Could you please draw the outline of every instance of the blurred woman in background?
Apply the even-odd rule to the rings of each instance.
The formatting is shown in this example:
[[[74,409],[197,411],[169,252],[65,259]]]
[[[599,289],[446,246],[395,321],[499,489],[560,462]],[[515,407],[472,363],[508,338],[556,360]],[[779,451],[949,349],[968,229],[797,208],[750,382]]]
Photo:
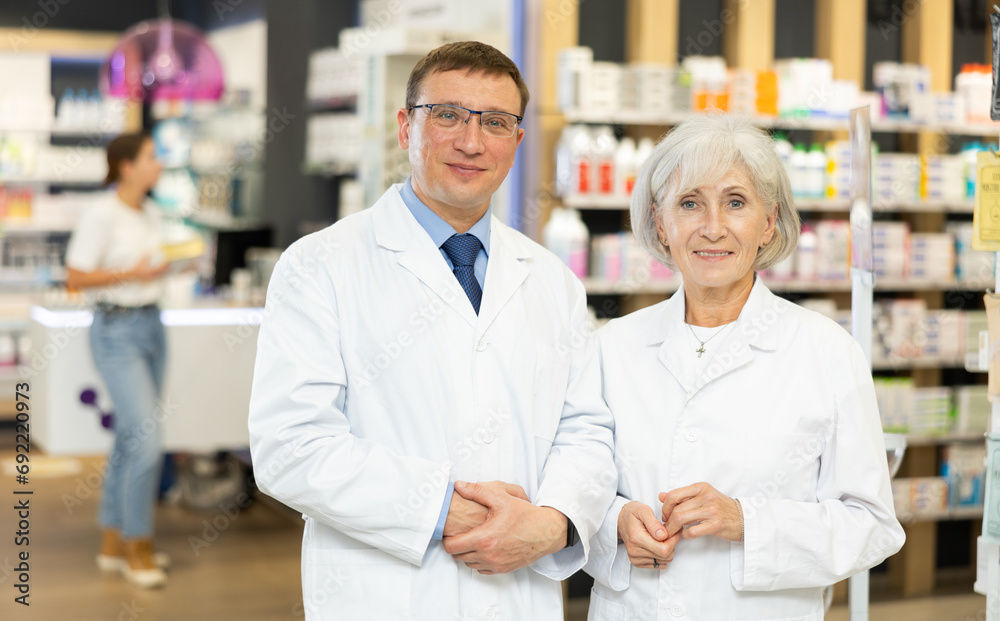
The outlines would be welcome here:
[[[107,185],[116,184],[105,201],[84,211],[67,248],[67,288],[85,289],[95,302],[90,338],[93,359],[113,401],[115,442],[108,463],[100,516],[104,539],[96,561],[103,571],[121,571],[130,582],[145,589],[165,585],[166,556],[153,553],[154,513],[162,458],[160,450],[161,425],[157,410],[165,366],[165,338],[157,303],[163,293],[163,279],[167,267],[162,257],[158,212],[146,197],[161,175],[162,167],[155,158],[153,140],[146,134],[128,134],[117,137],[107,147],[108,166]]]

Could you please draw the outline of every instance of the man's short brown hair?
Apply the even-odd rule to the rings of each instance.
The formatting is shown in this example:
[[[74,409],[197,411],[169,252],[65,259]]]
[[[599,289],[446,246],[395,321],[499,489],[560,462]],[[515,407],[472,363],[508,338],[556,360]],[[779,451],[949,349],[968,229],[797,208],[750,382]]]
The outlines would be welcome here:
[[[521,101],[520,116],[523,116],[529,99],[528,89],[515,63],[497,49],[487,44],[476,41],[466,41],[447,44],[434,49],[417,62],[409,77],[406,92],[406,107],[410,108],[421,103],[439,103],[437,102],[417,102],[424,77],[432,73],[459,70],[465,70],[471,73],[481,73],[492,76],[509,75],[519,90]]]

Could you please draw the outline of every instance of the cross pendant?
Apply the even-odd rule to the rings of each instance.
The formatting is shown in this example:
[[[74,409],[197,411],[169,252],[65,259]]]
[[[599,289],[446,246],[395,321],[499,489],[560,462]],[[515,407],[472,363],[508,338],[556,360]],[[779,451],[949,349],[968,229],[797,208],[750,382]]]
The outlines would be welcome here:
[[[702,343],[699,349],[696,350],[696,354],[697,353],[699,358],[703,356],[701,355],[705,352],[704,347],[704,343]]]

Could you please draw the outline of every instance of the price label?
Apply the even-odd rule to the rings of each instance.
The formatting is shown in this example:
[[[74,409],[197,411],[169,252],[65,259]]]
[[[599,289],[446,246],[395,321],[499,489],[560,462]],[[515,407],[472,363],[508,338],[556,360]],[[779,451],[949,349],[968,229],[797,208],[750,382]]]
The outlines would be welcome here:
[[[977,174],[975,198],[974,227],[973,248],[977,250],[992,251],[1000,251],[1000,157],[989,151],[982,151],[977,154]]]

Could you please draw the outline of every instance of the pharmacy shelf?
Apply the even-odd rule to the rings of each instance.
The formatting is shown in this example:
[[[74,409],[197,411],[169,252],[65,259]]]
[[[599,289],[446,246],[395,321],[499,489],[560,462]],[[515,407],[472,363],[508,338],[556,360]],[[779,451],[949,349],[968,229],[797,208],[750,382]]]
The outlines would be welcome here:
[[[199,208],[195,213],[184,218],[188,224],[206,229],[222,231],[232,231],[253,230],[263,228],[268,225],[259,218],[244,216],[235,216],[223,213],[219,213],[208,208]]]
[[[873,203],[873,211],[877,214],[881,212],[904,213],[936,213],[940,212],[970,214],[974,212],[974,203],[970,201],[939,201],[935,200],[919,201],[881,202],[876,199]],[[616,195],[570,195],[562,198],[564,207],[582,210],[626,210],[630,208],[629,198]],[[828,200],[803,198],[795,200],[795,206],[801,212],[848,212],[850,208],[850,200]]]
[[[907,357],[898,357],[887,359],[877,359],[872,362],[872,370],[875,372],[880,372],[902,370],[925,369],[960,368],[965,368],[962,361],[954,359],[926,356],[921,355],[920,357],[911,358]]]
[[[64,186],[99,186],[104,184],[103,173],[101,177],[81,178],[69,178],[59,179],[39,177],[21,176],[6,176],[0,177],[0,184],[34,184]]]
[[[880,213],[940,213],[973,214],[975,204],[971,201],[943,201],[937,200],[915,201],[888,201],[884,202],[874,199],[872,206],[873,211],[876,215]],[[795,206],[801,212],[840,212],[847,213],[850,209],[850,200],[837,200],[796,199]]]
[[[660,114],[653,114],[634,111],[619,111],[615,112],[572,110],[563,113],[569,123],[663,126],[676,125],[698,113],[680,112]],[[994,137],[1000,130],[1000,123],[993,124],[977,123],[948,123],[934,124],[903,120],[882,119],[871,123],[871,131],[893,133],[936,132],[957,135],[982,136]],[[751,120],[759,127],[789,130],[826,131],[848,131],[848,119],[815,118],[755,117]]]
[[[354,175],[358,172],[358,168],[356,164],[336,163],[305,163],[302,167],[302,173],[305,175],[328,176],[343,176]]]
[[[971,506],[969,507],[961,507],[935,511],[923,512],[918,514],[906,513],[898,513],[897,518],[903,525],[921,522],[948,521],[969,520],[982,519],[984,512],[983,506]]]
[[[596,295],[669,294],[678,290],[680,281],[674,279],[659,281],[612,281],[600,279],[586,278],[583,282],[587,292]],[[907,292],[912,291],[977,291],[991,288],[995,283],[991,280],[960,282],[949,282],[902,279],[876,278],[875,291]],[[767,287],[776,293],[825,293],[850,292],[852,284],[850,280],[767,280]]]
[[[307,101],[307,107],[311,112],[336,111],[348,112],[357,105],[358,95],[347,95],[320,99],[312,99]]]
[[[28,220],[24,221],[12,220],[0,221],[0,236],[6,233],[65,233],[72,232],[74,228],[73,223],[63,222],[52,222]]]
[[[985,442],[985,432],[977,433],[955,433],[936,436],[922,436],[906,435],[907,448],[921,446],[932,446],[956,443],[976,443]]]

